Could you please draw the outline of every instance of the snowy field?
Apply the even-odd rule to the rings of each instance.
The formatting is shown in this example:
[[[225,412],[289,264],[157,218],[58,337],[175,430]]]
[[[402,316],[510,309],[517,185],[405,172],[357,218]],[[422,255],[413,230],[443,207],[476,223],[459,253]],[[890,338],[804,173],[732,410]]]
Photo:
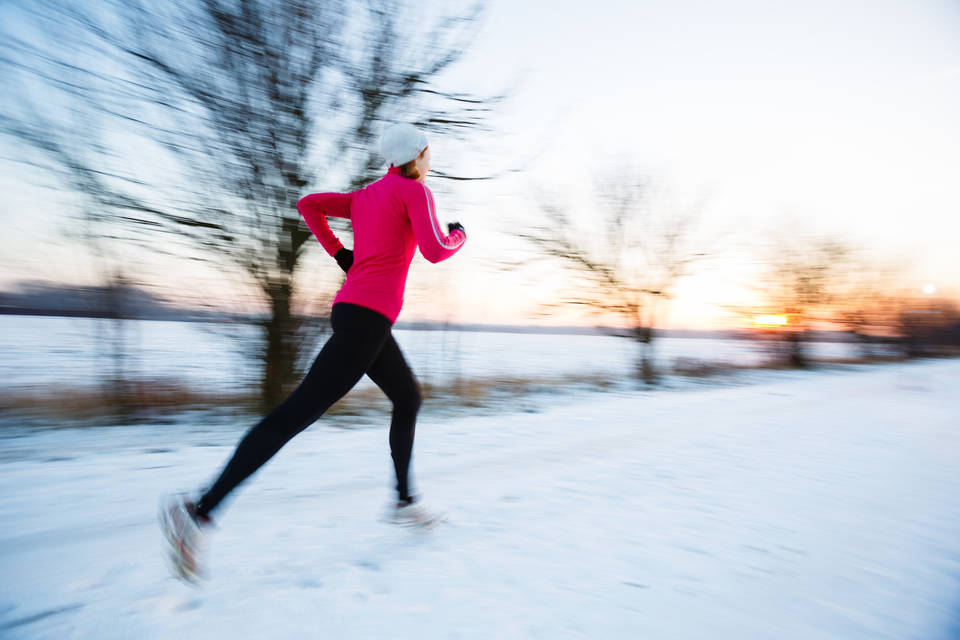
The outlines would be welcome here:
[[[946,639],[960,637],[960,362],[944,360],[826,372],[788,373],[764,384],[664,393],[609,393],[541,412],[420,421],[414,473],[425,500],[448,511],[449,522],[428,535],[398,529],[377,520],[389,499],[390,471],[385,429],[344,430],[315,425],[290,444],[227,505],[211,542],[211,578],[197,589],[170,578],[162,562],[155,511],[160,493],[205,484],[229,454],[239,434],[234,429],[181,424],[162,427],[3,431],[0,467],[0,636],[7,638],[389,638]]]
[[[104,371],[112,371],[111,340],[116,326],[122,328],[127,355],[123,375],[133,378],[170,378],[196,384],[205,389],[227,389],[256,384],[259,370],[255,352],[257,329],[251,326],[159,321],[114,321],[101,319],[0,316],[0,364],[7,384],[28,385],[66,383],[73,385],[98,384]],[[628,339],[601,335],[567,335],[524,333],[395,330],[396,338],[421,381],[436,382],[458,377],[541,377],[545,375],[596,374],[616,377],[633,372],[637,355],[637,345]],[[723,339],[660,338],[655,345],[660,367],[668,368],[679,358],[754,366],[766,359],[769,345],[752,341]],[[835,343],[812,343],[809,350],[814,357],[844,357],[856,355],[855,344]],[[310,360],[319,349],[320,343],[310,351]]]

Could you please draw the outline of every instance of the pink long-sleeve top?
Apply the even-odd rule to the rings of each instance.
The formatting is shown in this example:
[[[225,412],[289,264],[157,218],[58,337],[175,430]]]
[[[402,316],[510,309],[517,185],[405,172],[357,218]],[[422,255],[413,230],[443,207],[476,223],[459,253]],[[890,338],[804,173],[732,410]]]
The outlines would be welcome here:
[[[465,233],[458,228],[448,235],[443,232],[437,219],[433,195],[425,185],[418,181],[403,177],[398,167],[391,167],[384,177],[361,189],[350,193],[320,193],[307,195],[298,201],[297,208],[312,232],[329,255],[333,256],[344,246],[330,228],[325,217],[332,216],[351,219],[354,236],[354,260],[343,285],[333,301],[360,305],[378,312],[394,323],[402,307],[404,290],[410,264],[417,246],[428,261],[436,263],[448,258],[458,251],[465,242]]]

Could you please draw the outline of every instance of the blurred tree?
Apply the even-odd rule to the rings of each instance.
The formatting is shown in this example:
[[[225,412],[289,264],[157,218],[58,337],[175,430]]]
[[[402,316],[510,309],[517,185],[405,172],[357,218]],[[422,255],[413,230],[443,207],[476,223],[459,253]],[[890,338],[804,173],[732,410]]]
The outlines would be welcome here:
[[[927,357],[951,354],[956,355],[960,346],[960,308],[955,301],[943,297],[925,298],[903,296],[897,301],[897,305],[892,310],[893,321],[903,355],[908,358]]]
[[[598,313],[611,313],[620,317],[630,328],[630,336],[638,343],[640,350],[636,371],[639,378],[648,383],[656,383],[657,375],[654,357],[654,338],[664,303],[670,300],[677,281],[690,273],[691,265],[708,254],[694,249],[694,233],[703,209],[702,202],[683,208],[652,205],[650,181],[629,168],[607,173],[595,182],[597,210],[580,212],[573,217],[565,207],[553,203],[543,204],[544,222],[521,234],[542,256],[559,262],[576,278],[576,292],[562,303],[581,306]],[[590,221],[587,229],[579,221]]]
[[[480,4],[465,10],[428,3],[373,0],[357,4],[334,0],[186,0],[156,4],[145,0],[116,0],[91,4],[66,0],[27,0],[5,6],[10,15],[0,50],[0,64],[8,81],[0,131],[28,144],[35,153],[19,157],[87,198],[89,210],[104,235],[213,265],[232,274],[240,273],[253,284],[264,304],[262,398],[264,409],[277,405],[297,379],[304,331],[294,307],[298,268],[311,235],[294,208],[307,186],[317,182],[316,168],[322,166],[325,189],[358,187],[383,172],[374,144],[383,121],[409,120],[434,131],[457,134],[482,126],[494,101],[438,90],[438,78],[461,57],[475,35]]]
[[[868,359],[885,358],[892,356],[891,342],[895,339],[897,330],[893,310],[899,307],[897,277],[900,270],[894,266],[882,265],[870,259],[861,251],[850,249],[842,269],[838,269],[836,291],[829,309],[829,321],[849,331],[853,340],[859,345],[861,356]]]
[[[786,326],[776,331],[785,347],[786,358],[790,365],[800,368],[809,364],[805,346],[813,327],[818,323],[830,321],[851,268],[850,248],[835,240],[820,238],[804,238],[802,234],[793,234],[788,238],[781,238],[771,247],[766,271],[757,286],[766,305],[759,313],[787,316],[788,322]],[[748,313],[753,316],[759,311],[754,307]]]

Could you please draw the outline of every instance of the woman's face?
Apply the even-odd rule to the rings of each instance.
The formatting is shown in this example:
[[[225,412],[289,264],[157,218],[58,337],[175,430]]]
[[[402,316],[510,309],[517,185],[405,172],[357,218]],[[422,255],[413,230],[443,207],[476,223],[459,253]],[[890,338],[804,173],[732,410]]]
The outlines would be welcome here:
[[[416,166],[419,171],[420,176],[419,181],[423,182],[431,168],[430,165],[430,149],[428,145],[418,156],[415,161],[416,162]]]

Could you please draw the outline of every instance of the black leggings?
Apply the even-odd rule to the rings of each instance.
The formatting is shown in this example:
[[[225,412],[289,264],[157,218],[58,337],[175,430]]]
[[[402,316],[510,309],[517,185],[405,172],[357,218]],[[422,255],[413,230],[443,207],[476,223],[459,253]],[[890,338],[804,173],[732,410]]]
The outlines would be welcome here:
[[[393,403],[393,409],[389,441],[397,479],[397,489],[400,501],[409,501],[408,473],[413,444],[416,418],[421,402],[419,386],[391,332],[391,324],[385,316],[364,307],[347,303],[337,303],[332,310],[331,321],[333,332],[299,386],[286,400],[254,426],[239,443],[233,456],[218,479],[197,503],[197,513],[207,515],[237,486],[264,464],[291,439],[315,421],[331,406],[342,397],[366,374],[378,385]]]

